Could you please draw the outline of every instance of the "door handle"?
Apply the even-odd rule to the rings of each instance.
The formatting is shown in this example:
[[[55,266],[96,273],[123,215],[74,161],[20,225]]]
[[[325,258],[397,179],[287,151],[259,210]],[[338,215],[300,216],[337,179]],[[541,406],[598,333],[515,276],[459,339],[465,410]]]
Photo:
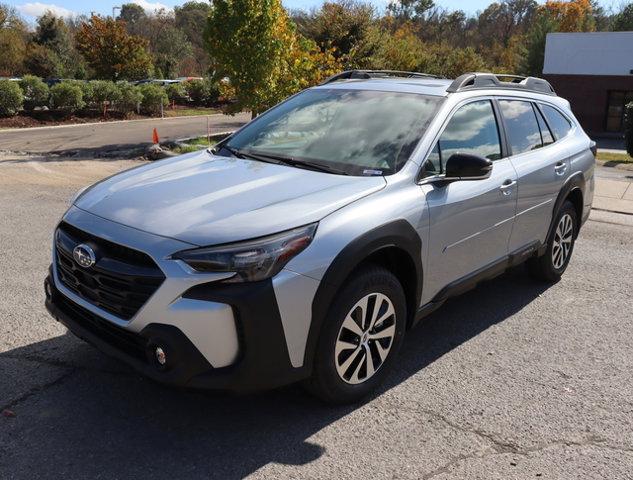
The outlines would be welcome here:
[[[504,195],[511,195],[512,191],[512,187],[514,187],[517,183],[517,181],[509,179],[507,179],[499,188]]]
[[[562,162],[558,162],[555,166],[554,168],[557,175],[563,175],[565,172],[567,168],[567,166],[566,164]]]

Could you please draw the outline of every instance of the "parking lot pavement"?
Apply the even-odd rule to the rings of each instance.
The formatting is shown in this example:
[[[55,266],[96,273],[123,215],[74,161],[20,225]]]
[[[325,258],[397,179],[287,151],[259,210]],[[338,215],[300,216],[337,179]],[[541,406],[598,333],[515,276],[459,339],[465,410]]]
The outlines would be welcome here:
[[[76,155],[81,158],[89,158],[113,151],[123,151],[151,145],[153,129],[156,128],[161,142],[172,141],[183,138],[207,135],[207,126],[211,134],[223,133],[236,130],[250,119],[250,114],[241,113],[234,116],[215,114],[207,116],[194,116],[188,117],[95,123],[80,125],[69,125],[23,129],[0,130],[0,151],[19,152],[42,154],[53,152]]]
[[[52,229],[76,188],[135,162],[23,162],[0,160],[0,293],[0,479],[63,478],[235,479],[239,478],[496,479],[628,479],[633,471],[633,334],[633,227],[624,225],[630,217],[599,212],[585,225],[568,271],[557,285],[533,284],[520,267],[446,304],[409,334],[397,368],[379,395],[356,407],[325,407],[295,386],[267,393],[243,397],[169,389],[152,383],[70,335],[44,312],[42,283],[49,263]]]

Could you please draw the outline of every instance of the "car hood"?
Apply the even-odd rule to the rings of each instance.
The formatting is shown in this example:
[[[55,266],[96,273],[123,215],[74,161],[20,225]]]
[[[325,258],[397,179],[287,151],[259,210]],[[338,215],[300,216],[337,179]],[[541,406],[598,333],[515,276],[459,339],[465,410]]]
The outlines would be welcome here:
[[[88,189],[74,202],[77,207],[93,214],[143,231],[176,239],[200,246],[218,244],[262,236],[318,221],[335,210],[385,187],[384,177],[358,177],[332,174],[255,161],[215,156],[203,151],[135,168],[106,179]]]

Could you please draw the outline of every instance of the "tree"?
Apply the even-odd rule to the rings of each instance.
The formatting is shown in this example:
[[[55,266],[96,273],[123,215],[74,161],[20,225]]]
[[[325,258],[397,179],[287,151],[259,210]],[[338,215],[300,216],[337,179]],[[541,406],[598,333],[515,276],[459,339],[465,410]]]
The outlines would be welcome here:
[[[93,15],[88,22],[84,22],[76,34],[77,47],[95,73],[97,77],[105,79],[139,79],[149,76],[152,70],[151,58],[147,50],[147,41],[137,36],[130,35],[126,32],[124,22]]]
[[[615,15],[612,26],[613,31],[629,31],[633,30],[633,3],[628,3],[619,13]]]
[[[396,19],[404,21],[422,19],[427,11],[431,9],[434,5],[433,0],[391,0],[387,7],[387,11]]]
[[[595,21],[592,15],[592,5],[590,0],[583,0],[557,1],[548,0],[541,8],[545,14],[549,16],[557,25],[557,30],[563,32],[595,31]]]
[[[33,74],[37,71],[42,73],[47,72],[43,76],[66,77],[74,77],[77,70],[82,60],[74,48],[72,34],[64,20],[49,11],[37,18],[37,26],[33,38],[33,43],[39,47],[30,48],[28,53],[29,57],[28,62]],[[44,61],[40,66],[37,61]]]
[[[308,38],[315,41],[323,50],[334,48],[333,53],[336,58],[340,58],[347,63],[351,51],[356,45],[365,40],[374,20],[374,8],[369,4],[361,3],[355,0],[339,0],[334,2],[325,2],[320,10],[315,10],[309,15],[297,14],[294,19],[297,23],[299,33]]]
[[[478,31],[481,43],[489,42],[492,39],[499,40],[505,48],[508,46],[513,36],[525,33],[526,28],[532,21],[537,10],[538,5],[535,0],[505,0],[503,1],[490,4],[478,17]]]
[[[188,41],[191,45],[192,53],[189,58],[182,61],[181,67],[181,74],[191,73],[203,74],[207,72],[209,67],[209,61],[204,48],[204,32],[207,19],[211,11],[211,7],[210,3],[204,2],[189,1],[180,6],[174,7],[175,23],[176,27],[184,33]]]
[[[557,22],[545,11],[540,11],[526,38],[526,47],[527,53],[521,67],[521,73],[534,76],[539,76],[543,73],[545,47],[547,34],[556,30],[558,26]]]
[[[0,3],[0,76],[12,76],[21,73],[26,50],[26,42],[27,32],[26,27],[14,8]]]
[[[231,111],[250,109],[253,117],[272,106],[278,98],[277,94],[292,46],[294,33],[290,27],[287,15],[279,0],[215,0],[205,31],[205,39],[216,81],[228,77],[236,92],[237,102],[232,106]]]
[[[132,34],[138,34],[135,28],[138,25],[147,18],[145,11],[140,5],[133,3],[127,3],[122,5],[118,19],[124,22],[129,33]]]
[[[173,78],[177,76],[181,73],[183,63],[193,55],[192,46],[184,32],[176,27],[174,16],[164,11],[158,11],[155,15],[149,16],[142,22],[145,24],[142,35],[147,39],[149,47],[149,51],[153,58],[153,62],[157,70],[161,71],[164,78]]]

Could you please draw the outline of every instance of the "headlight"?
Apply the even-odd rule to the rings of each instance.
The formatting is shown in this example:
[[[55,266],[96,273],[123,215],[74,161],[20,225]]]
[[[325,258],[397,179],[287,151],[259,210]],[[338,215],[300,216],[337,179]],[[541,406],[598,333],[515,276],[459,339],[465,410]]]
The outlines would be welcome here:
[[[294,257],[306,248],[312,242],[318,223],[253,240],[217,246],[182,251],[172,255],[171,259],[180,259],[197,271],[202,272],[236,272],[234,276],[224,281],[233,283],[240,282],[249,282],[267,279],[275,275]]]

